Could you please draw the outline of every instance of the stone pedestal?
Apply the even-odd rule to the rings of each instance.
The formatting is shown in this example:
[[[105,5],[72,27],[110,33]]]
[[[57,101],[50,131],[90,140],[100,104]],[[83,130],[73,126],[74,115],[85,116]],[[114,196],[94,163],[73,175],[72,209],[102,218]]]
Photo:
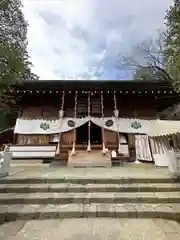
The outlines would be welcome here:
[[[12,157],[12,153],[10,152],[5,152],[1,153],[1,158],[2,160],[0,168],[0,177],[3,177],[8,175],[9,173],[10,168],[10,164]]]

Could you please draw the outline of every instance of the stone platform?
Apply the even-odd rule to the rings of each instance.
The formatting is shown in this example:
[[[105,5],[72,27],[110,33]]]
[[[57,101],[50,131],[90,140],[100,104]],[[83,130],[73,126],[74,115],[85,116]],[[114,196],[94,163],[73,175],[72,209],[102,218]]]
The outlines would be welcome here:
[[[180,232],[180,225],[176,222],[171,220],[157,219],[109,219],[102,219],[97,218],[95,219],[86,218],[84,219],[67,219],[45,220],[42,221],[38,220],[28,221],[24,220],[13,222],[9,222],[4,224],[0,226],[0,239],[7,240],[41,240],[39,239],[48,240],[114,240],[179,240]]]
[[[54,219],[95,217],[108,218],[162,218],[180,221],[180,184],[178,180],[172,178],[168,173],[167,169],[162,168],[157,168],[152,165],[146,164],[135,165],[128,164],[121,168],[95,168],[81,169],[58,168],[46,166],[28,166],[24,165],[24,169],[17,166],[12,168],[10,176],[0,179],[0,220],[2,224],[4,221],[40,219],[41,220],[49,218]]]

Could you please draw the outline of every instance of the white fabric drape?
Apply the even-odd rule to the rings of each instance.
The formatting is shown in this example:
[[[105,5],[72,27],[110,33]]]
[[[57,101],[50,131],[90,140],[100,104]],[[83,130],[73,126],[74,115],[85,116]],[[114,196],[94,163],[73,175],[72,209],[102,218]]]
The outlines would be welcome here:
[[[23,119],[17,119],[15,127],[14,133],[19,134],[56,134],[62,132],[66,132],[79,127],[84,124],[88,121],[88,118],[77,119],[71,118],[66,118],[62,119],[59,119],[54,121],[48,120],[35,119],[31,120]],[[68,121],[71,120],[75,122],[75,126],[74,127],[70,127],[68,124]],[[45,128],[41,128],[42,124],[44,124]]]
[[[19,134],[54,134],[59,133],[60,125],[60,119],[56,120],[51,120],[35,119],[31,120],[25,119],[19,119],[21,118],[17,119],[14,131],[14,133]],[[41,127],[43,123],[44,127],[44,129]]]
[[[113,117],[109,118],[106,117],[104,118],[86,117],[84,118],[66,118],[53,120],[35,119],[30,120],[28,119],[23,119],[19,118],[17,119],[14,132],[18,134],[54,134],[62,132],[66,132],[79,127],[84,124],[88,121],[91,120],[92,122],[100,127],[102,127],[111,131],[119,132],[132,133],[138,133],[147,134],[150,130],[154,121],[141,120],[135,119],[125,119],[121,118],[117,119]],[[73,127],[69,127],[68,125],[68,121],[71,120],[75,122],[75,126]],[[106,124],[108,120],[112,120],[113,121],[113,125],[108,127]],[[132,127],[133,124],[137,125],[138,124],[140,125],[137,129]],[[46,124],[45,129],[41,128],[41,124]]]
[[[113,117],[109,118],[106,117],[104,118],[86,117],[84,118],[66,118],[53,120],[35,119],[30,120],[28,119],[24,119],[18,118],[16,122],[14,133],[21,134],[54,134],[69,131],[75,128],[77,128],[84,124],[90,120],[95,124],[111,131],[127,133],[136,134],[145,134],[149,136],[158,136],[167,135],[180,132],[180,121],[152,120],[151,121],[147,120],[138,119],[118,118],[117,119]],[[68,127],[68,121],[71,120],[75,122],[75,127]],[[108,120],[113,120],[113,125],[108,127],[106,124]],[[45,124],[45,128],[42,128],[41,124]]]
[[[168,139],[167,137],[156,137],[154,138],[150,138],[150,142],[153,156],[154,161],[156,166],[163,167],[167,167],[169,164],[170,158],[169,154],[169,150],[171,150],[171,148],[169,144]]]
[[[171,149],[171,147],[168,140],[168,137],[164,136],[166,137],[160,137],[150,138],[150,142],[153,155],[154,154],[163,154],[169,150]]]
[[[94,124],[98,125],[98,126],[108,130],[117,132],[134,133],[147,133],[148,131],[148,126],[150,126],[150,121],[143,120],[129,119],[116,119],[112,117],[113,118],[101,118],[88,117],[84,118],[66,118],[54,120],[34,119],[33,120],[23,119],[17,119],[15,128],[14,132],[20,134],[54,134],[62,132],[66,132],[79,127],[86,123],[87,121],[91,120]],[[70,127],[67,122],[71,120],[75,122],[75,127]],[[106,124],[108,120],[114,121],[112,126],[107,126]],[[141,126],[137,129],[133,128],[132,125],[133,123],[138,124]],[[45,125],[45,129],[40,126],[43,124]]]
[[[178,177],[180,176],[180,157],[179,152],[175,152],[172,148],[171,150],[168,150],[169,158],[168,169],[169,167],[169,172],[175,176]]]
[[[85,118],[75,118],[77,119],[71,118],[65,118],[62,120],[62,124],[61,127],[60,132],[66,132],[71,130],[75,128],[77,128],[83,125],[88,122],[89,118],[87,117]],[[71,120],[75,122],[75,126],[73,127],[68,126],[68,121],[69,121]]]
[[[173,134],[180,133],[180,121],[176,121],[162,120],[155,120],[153,125],[149,132],[149,136],[158,136],[169,135]]]
[[[152,161],[152,157],[150,149],[149,141],[149,137],[146,135],[136,135],[135,137],[135,141],[136,155],[136,159],[139,160],[150,161],[148,162]]]
[[[118,132],[117,126],[115,120],[116,122],[115,118],[111,117],[113,118],[97,118],[91,117],[90,120],[96,125],[100,127],[104,127],[102,128],[107,129],[111,131],[115,131]],[[106,123],[108,120],[112,120],[113,121],[113,125],[109,127],[106,125]]]
[[[148,120],[136,119],[132,119],[126,118],[128,119],[122,118],[120,118],[116,121],[118,121],[119,132],[132,133],[134,133],[149,134],[149,133],[151,130],[152,126],[153,126],[155,121],[153,120]]]
[[[112,131],[128,133],[136,133],[149,134],[149,133],[154,126],[155,120],[150,120],[152,121],[147,120],[137,119],[119,118],[118,119],[113,117],[109,118],[106,117],[102,119],[103,118],[95,118],[91,117],[91,121],[95,124],[99,126],[109,130]],[[108,120],[112,120],[113,121],[113,125],[109,127],[105,124]]]

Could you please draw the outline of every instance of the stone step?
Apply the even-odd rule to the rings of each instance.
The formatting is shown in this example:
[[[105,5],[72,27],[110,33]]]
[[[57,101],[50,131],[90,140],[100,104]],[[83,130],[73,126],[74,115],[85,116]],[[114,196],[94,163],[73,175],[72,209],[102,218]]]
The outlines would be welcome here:
[[[76,193],[72,193],[66,192],[68,193],[29,193],[31,194],[13,193],[10,194],[6,193],[0,194],[0,204],[37,204],[61,204],[80,203],[84,204],[85,203],[142,203],[180,203],[180,192],[163,192],[165,193],[156,192],[142,193],[144,192],[130,193]]]
[[[20,164],[24,165],[22,164],[27,165],[42,164],[43,160],[41,159],[33,159],[29,160],[29,159],[24,160],[24,159],[19,160],[15,159],[12,159],[11,164],[12,165],[22,165]]]
[[[67,167],[70,168],[79,168],[77,167],[82,168],[96,168],[94,167],[98,168],[102,167],[100,168],[107,168],[111,167],[111,163],[110,162],[102,161],[100,163],[96,162],[98,163],[94,162],[90,162],[90,161],[85,163],[81,162],[77,162],[75,161],[72,163],[68,163]]]
[[[49,184],[45,184],[41,183],[43,184],[0,184],[0,193],[32,193],[45,192],[43,193],[50,192],[69,192],[73,193],[84,192],[88,193],[93,192],[176,192],[180,191],[180,183],[169,183],[163,184],[159,183],[155,184],[150,183],[144,184],[139,184],[135,183],[129,184],[79,184],[63,183]]]
[[[152,178],[133,178],[135,177],[129,178],[120,178],[122,177],[117,178],[113,178],[108,176],[105,178],[82,178],[84,177],[78,178],[79,177],[73,178],[67,177],[59,178],[53,177],[55,178],[41,177],[43,178],[32,177],[28,177],[24,178],[22,177],[8,176],[10,177],[1,178],[0,180],[0,184],[42,184],[49,183],[47,184],[64,183],[83,184],[93,183],[94,184],[123,184],[142,183],[156,183],[154,184],[161,183],[180,183],[180,179],[167,177],[165,178],[160,178],[156,177]]]
[[[76,155],[73,155],[69,154],[68,163],[68,167],[104,167],[111,167],[111,162],[109,154],[103,155],[102,155],[101,151],[96,151],[94,150],[90,152],[85,151],[81,150],[83,151],[78,150],[77,152],[76,150]]]
[[[30,220],[39,219],[39,220],[46,219],[54,219],[75,218],[100,217],[109,218],[107,217],[114,218],[152,218],[150,219],[156,218],[160,218],[169,219],[173,220],[178,221],[180,220],[180,204],[142,204],[138,203],[134,204],[131,203],[119,204],[94,203],[90,204],[79,204],[69,203],[71,204],[59,205],[53,205],[55,204],[47,205],[21,205],[23,204],[17,205],[0,205],[0,222],[2,223],[6,221],[26,220]]]

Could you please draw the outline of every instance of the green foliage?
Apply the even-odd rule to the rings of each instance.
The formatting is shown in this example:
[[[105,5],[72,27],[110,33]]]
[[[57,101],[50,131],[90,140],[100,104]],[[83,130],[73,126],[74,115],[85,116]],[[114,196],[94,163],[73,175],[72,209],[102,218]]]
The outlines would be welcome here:
[[[22,5],[20,0],[4,0],[0,2],[0,122],[6,124],[13,115],[12,110],[14,110],[15,112],[14,105],[17,99],[13,99],[13,97],[7,95],[8,90],[11,85],[19,81],[28,80],[32,80],[37,79],[37,76],[31,72],[29,58],[27,50],[27,27],[28,25],[24,18],[22,10]]]
[[[166,18],[165,16],[166,21],[167,31],[167,35],[165,47],[165,67],[168,72],[171,76],[173,80],[173,83],[175,87],[175,90],[179,92],[180,90],[180,0],[174,0],[174,4],[170,7],[166,13]]]
[[[0,114],[0,130],[3,130],[9,128],[7,127],[11,127],[15,125],[15,123],[17,116],[17,111],[14,110],[16,110],[15,108],[12,112],[12,108],[10,112],[9,110],[3,111],[1,109]]]

